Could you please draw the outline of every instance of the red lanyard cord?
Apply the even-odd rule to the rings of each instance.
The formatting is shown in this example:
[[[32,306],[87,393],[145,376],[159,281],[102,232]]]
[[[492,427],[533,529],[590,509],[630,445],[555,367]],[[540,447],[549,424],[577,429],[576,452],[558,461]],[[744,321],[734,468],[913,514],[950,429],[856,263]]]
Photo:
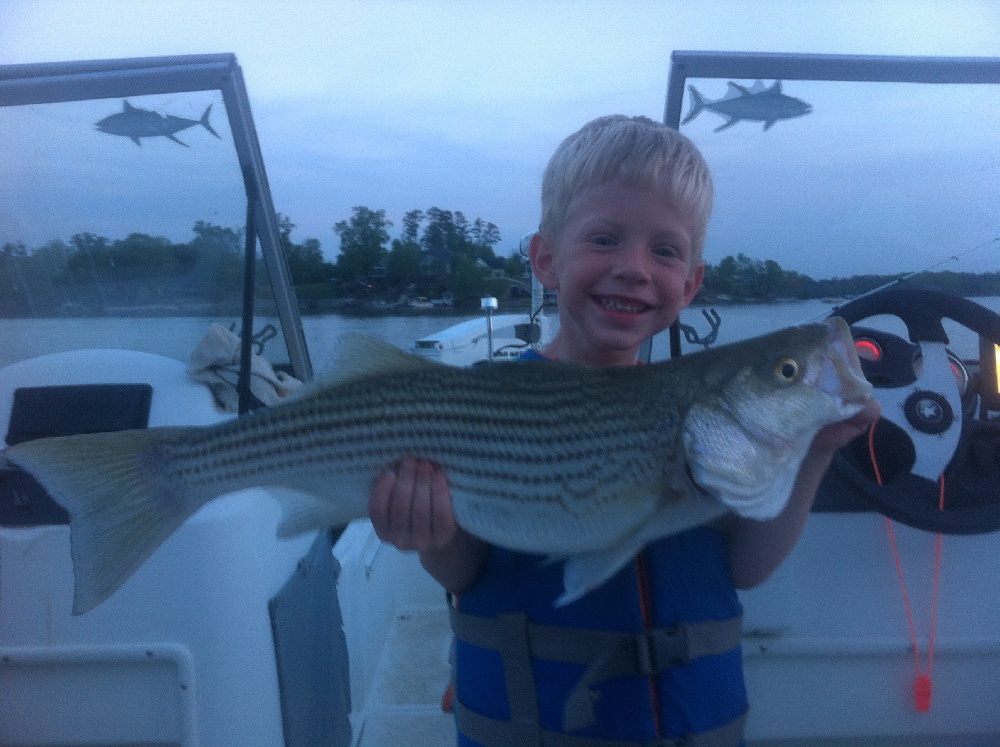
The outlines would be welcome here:
[[[936,638],[937,606],[941,564],[942,536],[939,532],[936,536],[935,557],[934,563],[931,616],[926,671],[922,673],[920,651],[912,609],[903,573],[902,564],[892,521],[887,517],[886,522],[892,553],[900,584],[910,634],[911,644],[914,653],[916,673],[914,681],[914,701],[917,712],[929,712],[931,703],[932,687],[931,676],[933,665]],[[875,423],[869,429],[869,452],[877,483],[883,484],[876,457],[874,443]],[[944,510],[945,492],[945,483],[943,473],[939,479],[939,510]]]
[[[655,623],[652,602],[652,592],[645,552],[638,554],[635,560],[640,608],[641,615],[645,629],[649,630],[653,628]],[[656,675],[652,674],[649,677],[649,687],[652,709],[654,732],[658,738],[662,738],[663,730],[660,715],[660,699]]]

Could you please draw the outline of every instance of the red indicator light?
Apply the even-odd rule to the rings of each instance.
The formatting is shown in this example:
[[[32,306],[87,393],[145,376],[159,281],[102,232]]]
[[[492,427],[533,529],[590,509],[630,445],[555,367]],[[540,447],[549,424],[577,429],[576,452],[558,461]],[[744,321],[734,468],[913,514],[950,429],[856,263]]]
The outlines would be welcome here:
[[[881,360],[882,356],[882,352],[880,346],[872,340],[865,338],[861,338],[855,341],[855,345],[859,358],[873,362],[877,362]]]

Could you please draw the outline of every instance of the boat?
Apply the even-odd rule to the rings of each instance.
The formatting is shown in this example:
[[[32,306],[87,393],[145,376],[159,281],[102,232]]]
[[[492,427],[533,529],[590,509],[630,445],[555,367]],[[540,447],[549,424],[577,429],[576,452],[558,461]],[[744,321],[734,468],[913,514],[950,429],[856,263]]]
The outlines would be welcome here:
[[[45,435],[164,425],[214,423],[278,401],[314,375],[240,66],[232,54],[0,66],[0,121],[24,167],[6,174],[0,225],[24,232],[24,243],[0,237],[0,324],[10,323],[0,361],[0,429],[6,445]],[[0,745],[383,746],[454,744],[454,721],[440,706],[449,680],[450,635],[444,594],[409,555],[381,543],[365,521],[284,541],[275,538],[278,506],[265,490],[244,491],[210,503],[183,525],[117,593],[89,613],[72,615],[72,564],[66,513],[25,474],[0,472]],[[887,417],[876,447],[885,456],[880,485],[860,443],[844,448],[824,481],[813,514],[795,551],[771,580],[741,596],[745,609],[743,647],[750,704],[746,738],[750,747],[953,746],[1000,745],[1000,462],[999,316],[978,302],[901,282],[830,308],[848,320]],[[926,132],[951,132],[952,119],[995,116],[1000,59],[675,52],[671,64],[664,121],[679,127],[688,84],[723,89],[728,81],[783,81],[784,90],[809,102],[812,113],[766,127],[743,121],[716,133],[708,112],[684,126],[713,163],[720,195],[715,243],[732,224],[773,241],[775,220],[831,201],[825,169],[841,171],[843,154],[860,146],[852,124],[869,131],[878,115]],[[456,366],[507,359],[552,333],[544,315],[496,313],[488,302],[482,318],[415,341],[415,351]],[[916,165],[939,180],[941,158],[953,169],[965,163],[954,140],[914,140],[901,128],[862,155],[885,157],[882,169],[861,171],[862,194],[890,164]],[[194,127],[184,133],[186,149],[160,136],[140,144],[93,129],[95,123],[124,109],[128,106],[196,122],[210,116],[211,131]],[[870,254],[885,236],[878,217],[859,210],[826,226],[823,216],[781,224],[793,242],[869,220]],[[955,216],[955,233],[996,207],[998,169],[983,169],[981,152],[967,211]],[[777,217],[741,216],[727,189],[747,182],[747,172],[771,190]],[[948,483],[944,509],[929,475],[943,471]],[[128,236],[147,262],[122,264]],[[101,241],[100,213],[124,243]],[[929,96],[934,106],[912,109],[910,91]],[[900,585],[887,528],[892,525],[904,586]],[[679,327],[668,332],[672,354],[681,353]]]
[[[408,307],[412,309],[427,310],[435,308],[433,303],[425,297],[421,296],[408,302]]]
[[[454,298],[452,292],[446,292],[441,295],[443,296],[431,300],[432,307],[438,309],[449,309],[454,307]]]
[[[481,308],[485,316],[460,322],[437,332],[420,338],[414,342],[410,352],[422,357],[449,365],[465,366],[516,360],[528,350],[540,348],[555,335],[556,324],[545,314],[544,288],[532,277],[530,306],[527,312],[498,314],[499,303],[496,298],[489,296],[481,298]]]

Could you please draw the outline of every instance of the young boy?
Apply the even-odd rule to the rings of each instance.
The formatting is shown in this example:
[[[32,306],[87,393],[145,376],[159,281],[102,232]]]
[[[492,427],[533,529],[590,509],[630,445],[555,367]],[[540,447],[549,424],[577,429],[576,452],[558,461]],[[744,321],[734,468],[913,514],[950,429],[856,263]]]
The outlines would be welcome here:
[[[561,591],[562,564],[486,545],[454,524],[446,474],[430,462],[407,459],[375,481],[369,511],[378,536],[404,550],[417,550],[424,567],[454,596],[453,626],[456,636],[456,713],[460,745],[592,747],[675,743],[721,747],[740,746],[747,703],[739,644],[741,608],[735,590],[764,582],[788,554],[800,534],[820,480],[836,450],[863,431],[879,416],[875,404],[849,421],[826,428],[816,438],[802,466],[787,508],[774,520],[758,523],[733,516],[653,543],[607,583],[564,608],[553,606]],[[701,253],[713,197],[709,169],[693,144],[678,132],[644,117],[607,116],[590,122],[559,145],[542,178],[542,223],[529,248],[533,270],[543,286],[558,291],[560,328],[541,354],[525,356],[595,365],[633,365],[641,342],[668,327],[699,290],[704,270]]]

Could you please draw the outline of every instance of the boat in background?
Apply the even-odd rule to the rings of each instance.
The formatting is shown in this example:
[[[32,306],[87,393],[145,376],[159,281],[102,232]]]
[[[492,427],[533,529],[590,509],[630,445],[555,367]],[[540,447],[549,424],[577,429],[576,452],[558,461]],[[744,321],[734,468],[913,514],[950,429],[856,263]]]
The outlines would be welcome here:
[[[500,314],[492,317],[493,330],[491,335],[488,320],[474,319],[453,325],[435,334],[424,336],[415,342],[411,350],[416,354],[448,365],[472,365],[488,362],[499,362],[516,360],[528,349],[552,337],[551,326],[547,317],[524,314]]]
[[[444,594],[410,555],[380,542],[367,521],[288,540],[275,538],[279,507],[265,490],[244,491],[210,503],[188,521],[108,601],[82,616],[71,615],[73,588],[68,516],[24,473],[2,473],[0,485],[0,744],[36,747],[66,744],[207,747],[392,747],[454,744],[454,722],[439,703],[449,681],[449,632]],[[210,424],[261,406],[261,388],[286,376],[309,381],[312,371],[240,68],[232,54],[0,67],[0,118],[23,139],[4,143],[9,152],[43,152],[66,168],[60,200],[43,199],[35,168],[18,175],[13,189],[0,185],[0,225],[39,223],[45,231],[107,183],[106,169],[127,170],[131,190],[100,193],[123,234],[158,234],[165,204],[191,206],[177,221],[197,234],[174,265],[148,245],[149,262],[176,269],[166,281],[111,282],[105,272],[108,247],[82,237],[74,247],[86,261],[70,267],[58,251],[13,253],[0,266],[0,311],[53,322],[47,354],[26,353],[0,369],[0,430],[8,444],[39,436],[174,424]],[[892,425],[879,428],[885,483],[879,486],[866,463],[867,443],[844,449],[826,479],[799,546],[770,581],[741,595],[746,610],[743,641],[750,705],[748,747],[982,747],[1000,744],[1000,456],[1000,391],[997,374],[1000,316],[964,299],[904,286],[840,306],[870,356],[864,364]],[[747,184],[726,171],[728,152],[750,161],[755,179],[786,172],[752,160],[769,157],[792,129],[824,121],[829,105],[878,100],[855,94],[867,84],[923,85],[941,89],[1000,86],[1000,60],[675,52],[665,120],[677,127],[687,84],[781,79],[789,92],[810,81],[846,86],[849,97],[805,92],[815,112],[769,129],[734,127],[716,135],[699,117],[692,138],[771,138],[756,149],[725,140],[713,165],[719,189]],[[415,352],[454,364],[506,359],[553,333],[543,314],[496,315],[488,302],[485,317],[418,340]],[[139,147],[91,130],[126,98],[136,106],[194,117],[215,102],[217,138],[192,136],[186,149],[156,138]],[[153,303],[172,310],[162,334],[112,349],[91,349],[79,338],[89,314],[131,318]],[[237,322],[237,346],[199,370],[239,403],[229,412],[174,350],[200,347],[207,317]],[[826,204],[805,194],[842,160],[831,156],[808,162],[810,177],[771,191],[776,206],[790,194],[794,208]],[[957,320],[979,337],[979,356],[953,355],[942,338],[939,316]],[[895,517],[897,557],[907,569],[914,632],[908,626],[882,513]],[[944,463],[951,503],[939,509],[934,484],[912,473],[919,463],[910,454]],[[931,702],[914,701],[914,680],[934,644]],[[930,116],[982,118],[985,112],[963,104],[921,112],[922,127]],[[725,214],[735,202],[720,200],[717,221],[767,232],[769,223]],[[882,329],[871,316],[897,314],[910,329],[907,337]],[[992,170],[976,172],[983,200],[995,209]],[[921,420],[936,404],[953,414],[945,428]],[[799,158],[840,152],[811,139]],[[955,168],[955,152],[937,154]],[[941,532],[941,564],[933,563]]]
[[[531,278],[531,303],[529,312],[517,314],[513,313],[494,314],[498,307],[497,299],[487,296],[480,300],[485,317],[464,321],[416,340],[411,350],[414,354],[445,364],[463,366],[516,360],[528,350],[540,348],[555,335],[555,325],[544,313],[545,291],[535,277]]]

